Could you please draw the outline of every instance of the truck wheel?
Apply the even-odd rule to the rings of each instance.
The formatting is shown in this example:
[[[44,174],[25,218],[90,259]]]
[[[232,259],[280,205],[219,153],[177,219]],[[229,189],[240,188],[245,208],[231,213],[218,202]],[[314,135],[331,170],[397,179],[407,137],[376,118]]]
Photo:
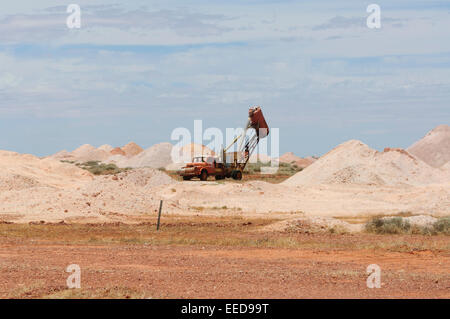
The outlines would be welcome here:
[[[202,181],[206,181],[208,177],[208,174],[206,170],[204,170],[201,172],[200,179]]]
[[[190,178],[192,177],[187,176],[183,176],[183,180],[187,181],[192,179]]]
[[[232,173],[232,178],[236,180],[241,180],[242,178],[242,172],[238,170],[234,171]]]

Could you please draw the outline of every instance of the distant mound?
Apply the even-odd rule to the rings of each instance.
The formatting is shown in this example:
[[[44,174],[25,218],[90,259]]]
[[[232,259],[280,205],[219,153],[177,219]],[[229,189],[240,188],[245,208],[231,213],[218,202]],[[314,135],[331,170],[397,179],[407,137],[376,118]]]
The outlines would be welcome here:
[[[312,157],[308,157],[306,158],[301,158],[301,159],[294,162],[295,165],[300,168],[305,168],[309,166],[317,160],[317,159]]]
[[[111,145],[105,144],[103,145],[99,147],[98,146],[98,150],[102,150],[107,152],[109,153],[114,149]]]
[[[450,181],[450,175],[429,166],[408,153],[404,150],[398,149],[386,149],[383,153],[372,149],[362,142],[355,140],[351,140],[338,146],[326,154],[302,171],[293,176],[284,182],[284,184],[291,185],[343,184],[384,185],[422,185],[434,183],[444,183]]]
[[[440,125],[428,133],[420,140],[415,143],[407,149],[409,153],[417,157],[431,166],[436,167],[440,167],[444,165],[450,161],[450,125]]]
[[[171,143],[160,143],[153,146],[130,158],[126,158],[117,156],[110,158],[110,162],[114,163],[119,167],[126,167],[137,168],[141,167],[162,168],[172,163],[171,153],[173,146]]]
[[[133,142],[131,142],[126,145],[122,147],[122,149],[127,157],[131,157],[139,154],[143,152],[144,151],[140,146]]]
[[[110,154],[115,155],[127,156],[126,155],[126,153],[121,149],[123,148],[117,147],[116,147],[110,151]]]
[[[93,146],[88,144],[84,144],[73,151],[69,152],[65,150],[59,152],[49,157],[50,158],[62,161],[62,160],[67,161],[79,162],[80,163],[91,161],[104,161],[111,156],[111,151],[115,149],[108,145],[103,145],[97,149]],[[120,152],[124,154],[121,150]]]
[[[265,154],[261,154],[257,153],[256,154],[252,154],[249,159],[249,163],[255,163],[259,162],[264,163],[270,163],[271,161],[271,157]]]
[[[102,149],[97,149],[91,145],[85,144],[71,152],[63,151],[57,153],[49,157],[58,160],[62,160],[79,162],[96,161],[102,161],[107,159],[110,155],[109,151]]]
[[[305,168],[312,164],[312,163],[316,161],[316,159],[312,157],[302,158],[298,156],[291,152],[289,152],[282,155],[279,159],[280,163],[287,163],[295,165],[300,168]]]
[[[181,147],[177,146],[173,146],[172,154],[174,157],[175,162],[184,163],[191,162],[192,158],[196,156],[211,156],[215,155],[215,152],[211,149],[203,145],[199,144],[192,143]]]
[[[76,160],[80,162],[95,161],[102,161],[107,159],[110,155],[108,152],[103,150],[98,149],[88,144],[86,144],[73,151],[72,154]]]
[[[293,152],[289,152],[287,153],[286,153],[281,156],[280,155],[279,162],[282,163],[292,163],[297,161],[302,160],[302,158],[298,156],[296,156]]]
[[[65,150],[58,152],[48,157],[51,158],[52,158],[56,160],[65,160],[67,161],[74,160],[74,158],[72,154],[66,150]]]

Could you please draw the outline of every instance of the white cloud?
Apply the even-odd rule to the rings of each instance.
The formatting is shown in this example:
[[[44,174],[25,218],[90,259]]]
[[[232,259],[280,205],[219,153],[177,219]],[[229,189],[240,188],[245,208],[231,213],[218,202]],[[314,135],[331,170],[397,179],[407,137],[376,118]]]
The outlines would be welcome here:
[[[436,97],[436,107],[441,109],[449,99],[450,75],[448,64],[450,48],[448,16],[439,12],[425,13],[415,16],[411,12],[391,13],[391,20],[379,31],[353,26],[364,20],[364,9],[359,19],[352,10],[336,19],[336,13],[314,11],[303,15],[288,6],[247,6],[231,4],[225,8],[211,5],[198,10],[155,8],[150,9],[109,6],[100,6],[98,1],[96,7],[85,7],[85,28],[68,32],[64,27],[66,14],[62,7],[0,18],[0,25],[9,30],[0,36],[14,43],[21,44],[31,39],[39,42],[47,37],[49,54],[20,56],[12,52],[0,54],[0,111],[11,113],[11,100],[15,101],[15,112],[37,112],[44,116],[83,116],[83,110],[90,109],[85,115],[133,113],[147,112],[148,108],[177,107],[181,104],[204,110],[215,106],[228,107],[251,104],[270,104],[299,115],[306,109],[317,116],[332,119],[340,111],[352,118],[372,115],[386,104],[395,104],[396,109],[416,108],[432,96]],[[128,52],[114,50],[105,45],[217,43],[226,43],[220,46],[188,47],[160,52],[155,56],[137,51],[130,47]],[[63,51],[57,51],[60,43],[71,44],[94,44],[100,47],[68,47]],[[403,27],[392,26],[402,20]],[[225,45],[241,41],[244,45]],[[427,14],[433,16],[432,20],[425,19]],[[370,60],[357,62],[362,57]],[[444,65],[439,70],[433,65]],[[417,99],[411,103],[411,96]],[[369,61],[378,56],[379,60]]]

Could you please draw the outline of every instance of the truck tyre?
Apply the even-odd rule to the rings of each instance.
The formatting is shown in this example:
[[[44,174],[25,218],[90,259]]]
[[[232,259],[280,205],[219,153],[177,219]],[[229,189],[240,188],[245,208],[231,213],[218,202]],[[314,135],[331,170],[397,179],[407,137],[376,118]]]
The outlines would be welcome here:
[[[200,177],[201,182],[202,181],[206,181],[208,177],[208,174],[206,170],[202,170]]]
[[[232,173],[232,178],[236,180],[241,180],[242,178],[242,172],[238,170],[234,171]]]

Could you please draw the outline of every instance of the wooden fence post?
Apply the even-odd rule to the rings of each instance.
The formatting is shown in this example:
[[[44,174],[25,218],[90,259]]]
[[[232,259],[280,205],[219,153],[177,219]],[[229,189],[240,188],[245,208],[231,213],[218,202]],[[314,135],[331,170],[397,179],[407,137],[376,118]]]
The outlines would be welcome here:
[[[160,204],[158,217],[157,226],[157,231],[159,230],[160,226],[160,221],[162,209],[163,201],[162,199],[160,202]]]

